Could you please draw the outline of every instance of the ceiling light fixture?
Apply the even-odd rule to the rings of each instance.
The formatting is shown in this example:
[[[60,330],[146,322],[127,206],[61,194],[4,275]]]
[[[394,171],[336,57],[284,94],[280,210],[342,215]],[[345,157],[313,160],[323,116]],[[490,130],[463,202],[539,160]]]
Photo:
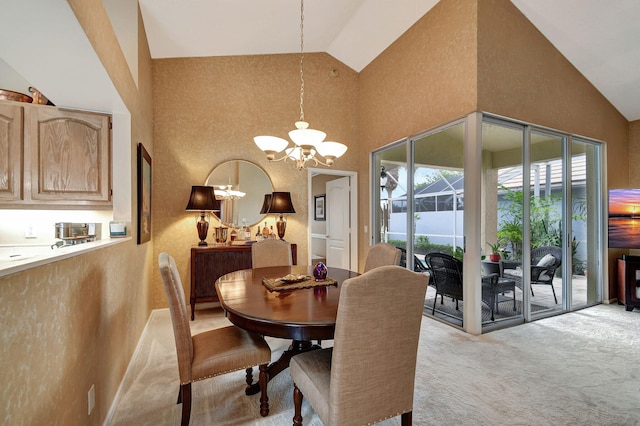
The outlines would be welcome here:
[[[300,120],[295,123],[296,129],[289,132],[289,136],[295,145],[291,148],[288,141],[279,137],[271,136],[254,136],[254,143],[266,154],[269,161],[293,160],[297,169],[305,169],[307,162],[313,161],[315,165],[321,164],[329,167],[333,165],[335,159],[341,157],[347,150],[347,146],[338,142],[324,141],[327,133],[309,128],[309,123],[304,120],[304,22],[304,0],[301,0],[300,31],[300,44],[301,48],[300,65]],[[276,159],[275,155],[283,151],[286,153],[283,157]],[[316,153],[325,158],[325,162],[317,158]]]

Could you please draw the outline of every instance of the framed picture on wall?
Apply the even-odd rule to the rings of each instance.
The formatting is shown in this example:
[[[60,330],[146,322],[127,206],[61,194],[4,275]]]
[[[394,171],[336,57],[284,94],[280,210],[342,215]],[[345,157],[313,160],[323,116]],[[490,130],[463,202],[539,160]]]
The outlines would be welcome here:
[[[322,221],[326,220],[326,215],[325,202],[326,198],[325,194],[314,196],[314,220]]]
[[[137,189],[138,211],[137,220],[137,243],[140,244],[148,242],[151,236],[151,207],[152,173],[152,163],[151,158],[141,142],[139,142],[137,156]]]

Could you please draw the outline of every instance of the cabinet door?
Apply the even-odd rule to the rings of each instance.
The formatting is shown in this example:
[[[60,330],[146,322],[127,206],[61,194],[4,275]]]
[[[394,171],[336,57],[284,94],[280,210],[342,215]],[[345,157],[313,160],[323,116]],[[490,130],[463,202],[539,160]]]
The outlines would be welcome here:
[[[54,108],[43,107],[30,109],[28,120],[28,146],[30,151],[31,177],[31,196],[32,200],[61,201],[82,204],[110,204],[110,191],[111,187],[110,174],[110,116],[96,113],[67,111]]]
[[[199,299],[213,297],[217,300],[217,295],[215,289],[215,281],[221,276],[234,271],[251,268],[251,251],[246,250],[230,251],[206,251],[195,249],[195,253],[192,249],[192,256],[195,256],[195,274],[194,293],[190,296]]]
[[[4,104],[0,104],[0,200],[5,201],[13,201],[22,199],[22,171],[23,163],[22,159],[23,151],[23,109],[20,105]]]

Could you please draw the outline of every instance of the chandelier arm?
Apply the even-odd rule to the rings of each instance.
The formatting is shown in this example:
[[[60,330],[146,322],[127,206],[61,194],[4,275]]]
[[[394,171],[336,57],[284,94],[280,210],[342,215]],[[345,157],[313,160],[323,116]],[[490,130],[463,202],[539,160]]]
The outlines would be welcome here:
[[[331,165],[319,160],[317,157],[313,157],[310,159],[314,160],[316,166],[320,164],[321,165],[329,167]]]
[[[279,158],[270,159],[269,162],[277,162],[282,161],[287,162],[286,160],[291,157],[288,156],[290,155],[285,154],[285,155]]]

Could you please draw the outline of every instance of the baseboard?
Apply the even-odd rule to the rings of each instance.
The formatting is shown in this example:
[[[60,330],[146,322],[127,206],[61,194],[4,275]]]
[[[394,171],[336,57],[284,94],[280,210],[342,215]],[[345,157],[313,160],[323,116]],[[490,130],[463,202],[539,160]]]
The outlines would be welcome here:
[[[132,376],[133,360],[135,360],[141,349],[141,345],[144,340],[144,338],[148,332],[148,328],[152,318],[160,311],[168,310],[168,308],[164,308],[162,309],[154,309],[149,316],[132,355],[129,361],[127,368],[116,393],[106,417],[103,426],[107,426],[111,424],[116,408],[117,408],[123,392],[128,387],[130,378]]]

